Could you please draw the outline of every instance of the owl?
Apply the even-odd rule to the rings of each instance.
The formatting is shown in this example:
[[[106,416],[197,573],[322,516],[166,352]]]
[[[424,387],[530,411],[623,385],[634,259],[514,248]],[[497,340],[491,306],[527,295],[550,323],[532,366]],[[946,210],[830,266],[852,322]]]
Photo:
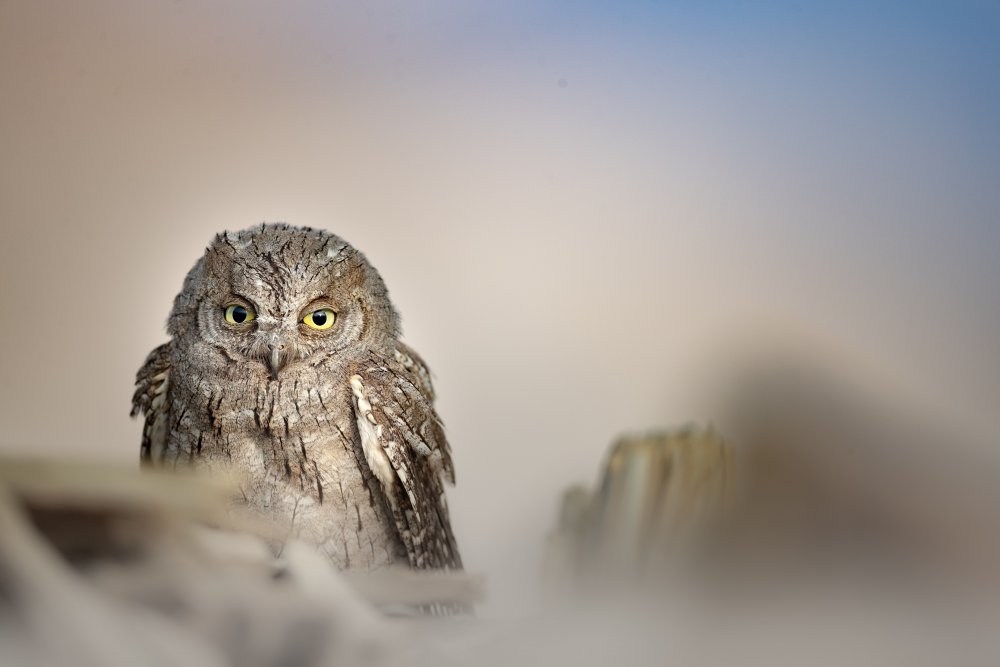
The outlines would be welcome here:
[[[168,318],[169,341],[153,350],[137,374],[132,414],[145,416],[140,455],[143,465],[172,468],[187,467],[230,476],[239,486],[237,502],[287,528],[289,535],[315,545],[338,567],[370,569],[400,564],[415,568],[461,569],[461,560],[450,525],[443,482],[455,483],[450,448],[433,405],[434,393],[428,368],[416,353],[400,341],[400,322],[380,275],[363,254],[337,236],[321,230],[278,224],[264,224],[238,232],[219,233],[189,272]]]

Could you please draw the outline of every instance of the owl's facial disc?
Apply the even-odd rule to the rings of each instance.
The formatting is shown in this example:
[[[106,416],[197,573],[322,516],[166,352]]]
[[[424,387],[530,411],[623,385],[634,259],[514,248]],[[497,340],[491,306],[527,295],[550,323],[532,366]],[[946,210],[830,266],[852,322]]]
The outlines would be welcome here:
[[[267,369],[272,379],[277,379],[280,372],[290,363],[307,357],[323,349],[330,350],[328,341],[338,333],[339,317],[326,296],[314,300],[296,316],[283,309],[269,307],[265,298],[262,311],[245,297],[233,295],[222,307],[218,316],[224,330],[241,342],[238,348],[246,358],[262,363]]]
[[[184,290],[176,299],[167,330],[185,345],[196,345],[207,353],[214,367],[230,378],[259,381],[281,374],[283,378],[321,368],[340,369],[372,350],[390,352],[399,333],[398,318],[379,274],[358,251],[337,236],[322,231],[279,225],[261,225],[238,232],[219,233],[187,277]]]

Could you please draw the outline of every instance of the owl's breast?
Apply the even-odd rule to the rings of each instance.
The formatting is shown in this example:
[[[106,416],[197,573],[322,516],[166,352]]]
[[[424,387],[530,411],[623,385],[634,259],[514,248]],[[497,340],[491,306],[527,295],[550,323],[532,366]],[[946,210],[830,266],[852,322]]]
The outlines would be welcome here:
[[[194,384],[172,398],[177,405],[166,454],[168,459],[197,468],[216,470],[235,477],[240,485],[239,502],[283,527],[293,536],[318,546],[337,566],[370,568],[406,561],[406,555],[385,502],[364,461],[354,416],[349,386],[340,386],[318,374],[300,375],[258,385],[234,383],[216,391]]]

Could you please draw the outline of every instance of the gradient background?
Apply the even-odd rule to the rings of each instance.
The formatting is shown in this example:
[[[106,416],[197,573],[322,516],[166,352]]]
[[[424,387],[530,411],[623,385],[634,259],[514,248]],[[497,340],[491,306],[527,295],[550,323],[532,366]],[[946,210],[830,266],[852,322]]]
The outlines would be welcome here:
[[[606,446],[617,433],[712,418],[731,367],[762,352],[807,356],[851,373],[881,393],[982,434],[998,432],[1000,396],[1000,4],[991,1],[870,3],[718,2],[375,2],[363,8],[324,2],[0,2],[0,452],[136,461],[140,426],[127,418],[134,373],[150,349],[165,339],[164,320],[184,276],[214,232],[268,220],[329,228],[362,249],[382,273],[404,318],[406,339],[432,364],[460,482],[449,497],[468,568],[488,574],[495,614],[514,611],[533,601],[544,536],[554,519],[558,489],[593,479]]]

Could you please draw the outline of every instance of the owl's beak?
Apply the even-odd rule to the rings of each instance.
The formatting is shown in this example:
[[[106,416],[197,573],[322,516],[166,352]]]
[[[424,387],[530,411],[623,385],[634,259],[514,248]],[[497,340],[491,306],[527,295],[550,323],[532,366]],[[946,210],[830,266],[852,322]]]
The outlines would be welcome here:
[[[271,345],[268,359],[268,363],[271,373],[272,378],[277,379],[278,372],[286,365],[289,359],[284,350],[284,345]]]

